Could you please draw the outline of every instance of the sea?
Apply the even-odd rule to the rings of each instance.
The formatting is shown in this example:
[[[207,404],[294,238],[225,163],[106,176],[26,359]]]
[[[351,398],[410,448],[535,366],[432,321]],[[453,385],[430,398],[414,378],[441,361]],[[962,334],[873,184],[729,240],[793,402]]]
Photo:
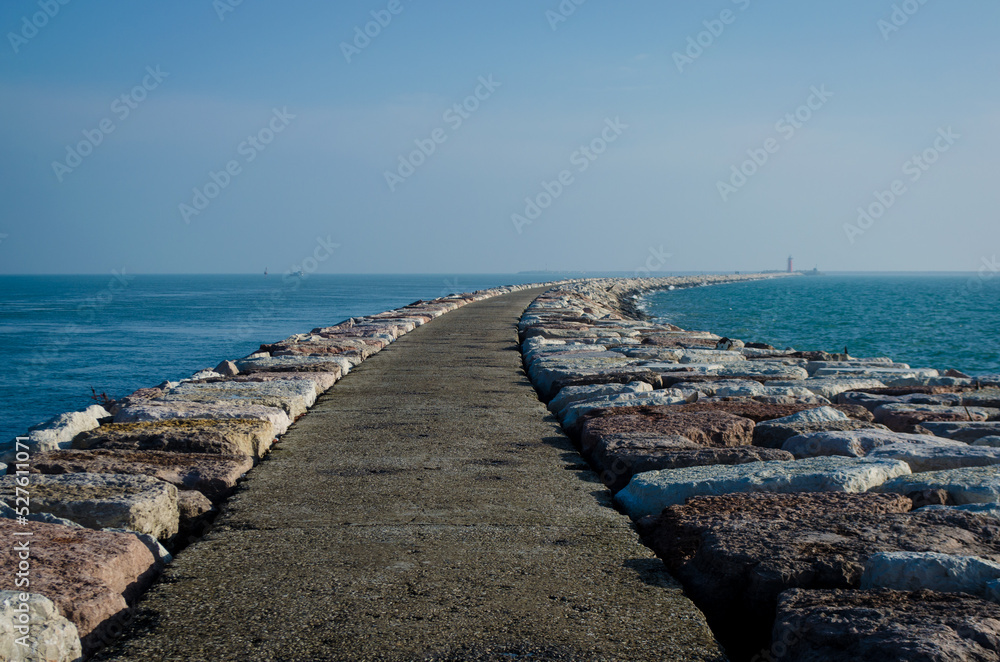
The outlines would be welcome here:
[[[431,275],[308,275],[302,278],[255,275],[210,275],[0,276],[0,360],[5,374],[0,384],[0,446],[55,415],[88,407],[94,395],[120,398],[134,390],[185,377],[229,359],[244,357],[265,343],[347,319],[399,307],[418,300],[499,286],[570,278],[626,275],[610,273],[544,273],[521,274]],[[955,368],[969,374],[1000,373],[1000,278],[972,275],[833,274],[656,292],[642,298],[648,313],[680,326],[777,346],[842,351],[846,345],[853,356],[889,356],[915,366]]]
[[[915,367],[958,370],[971,376],[1000,373],[1000,274],[836,274],[835,273],[653,292],[641,298],[640,306],[648,315],[690,330],[705,330],[744,341],[765,343],[781,349],[821,350],[833,353],[847,351],[853,357],[888,357]]]

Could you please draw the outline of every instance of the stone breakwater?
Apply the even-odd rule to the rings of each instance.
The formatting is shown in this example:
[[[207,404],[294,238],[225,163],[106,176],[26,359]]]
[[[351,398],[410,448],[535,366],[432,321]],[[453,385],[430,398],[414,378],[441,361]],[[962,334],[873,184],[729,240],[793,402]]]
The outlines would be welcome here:
[[[733,660],[886,661],[1000,660],[1000,395],[1000,376],[971,379],[957,372],[911,367],[884,357],[856,358],[844,354],[774,348],[646,320],[634,306],[635,296],[645,290],[708,284],[722,279],[594,280],[558,285],[533,301],[518,325],[525,368],[538,393],[614,495],[615,503],[634,520],[643,537],[703,612]]]
[[[539,285],[511,286],[417,302],[399,309],[349,320],[261,346],[259,352],[198,372],[190,378],[139,390],[121,400],[58,416],[30,430],[0,462],[0,534],[6,542],[0,553],[0,660],[76,661],[118,637],[134,617],[133,606],[177,553],[206,534],[219,508],[240,480],[323,394],[355,367],[408,332],[466,304]]]

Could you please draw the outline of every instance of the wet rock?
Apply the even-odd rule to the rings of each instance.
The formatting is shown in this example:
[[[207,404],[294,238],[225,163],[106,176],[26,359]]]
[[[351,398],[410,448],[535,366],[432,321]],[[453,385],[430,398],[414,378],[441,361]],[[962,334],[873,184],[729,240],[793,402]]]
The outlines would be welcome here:
[[[89,528],[97,529],[122,527],[142,533],[148,533],[162,540],[172,537],[178,530],[177,488],[172,485],[148,476],[112,474],[74,474],[52,475],[35,474],[30,479],[31,511],[48,513],[71,520]],[[0,478],[0,496],[10,505],[13,501],[15,484],[13,475]]]
[[[809,661],[824,662],[983,662],[1000,658],[1000,618],[996,605],[970,595],[927,592],[908,593],[886,590],[858,591],[827,591],[793,590],[780,595],[772,641],[782,643],[781,654],[774,657],[777,662]]]
[[[681,504],[689,497],[718,494],[760,492],[864,492],[893,478],[909,473],[909,467],[903,462],[892,460],[875,460],[832,457],[826,457],[782,462],[769,462],[730,466],[697,467],[641,473],[634,476],[627,486],[615,496],[616,502],[634,519],[656,514],[668,506]]]
[[[84,658],[77,627],[58,612],[54,603],[45,596],[35,593],[22,593],[23,589],[18,591],[0,591],[0,659],[9,662],[77,662]],[[28,597],[25,602],[20,601],[22,597]]]
[[[878,491],[904,494],[916,491],[941,489],[947,491],[951,503],[959,504],[986,503],[1000,501],[1000,473],[994,466],[985,466],[927,472],[898,477],[888,481],[879,487]]]
[[[968,443],[972,443],[981,438],[991,436],[1000,436],[1000,421],[988,421],[986,422],[926,422],[920,425],[917,432],[931,434],[936,436],[950,438]]]
[[[752,420],[717,411],[693,412],[674,411],[674,407],[619,408],[632,413],[619,414],[616,409],[603,409],[591,412],[585,416],[581,431],[581,447],[588,453],[603,436],[621,433],[647,432],[684,437],[704,446],[727,447],[749,445],[752,438],[754,424]]]
[[[959,592],[985,597],[987,583],[1000,578],[1000,563],[975,557],[928,552],[885,552],[871,556],[865,564],[860,586],[863,589],[883,588],[904,591],[927,590],[950,593]]]
[[[104,627],[114,624],[114,619],[122,614],[153,581],[159,572],[159,566],[148,548],[136,536],[81,529],[75,529],[49,524],[30,523],[26,525],[0,519],[0,536],[5,540],[15,540],[13,532],[28,530],[32,533],[30,546],[32,559],[30,574],[31,590],[52,599],[61,614],[75,624],[86,648],[89,642],[99,639]],[[0,589],[15,590],[14,582],[19,560],[13,545],[4,545],[0,550]]]
[[[140,451],[166,451],[180,453],[203,453],[223,455],[247,455],[253,457],[263,457],[274,441],[276,431],[270,421],[232,418],[223,420],[211,419],[179,419],[145,423],[117,423],[102,426],[98,429],[80,435],[74,442],[74,448],[85,449],[106,449]]]
[[[131,405],[122,409],[115,417],[114,423],[156,423],[187,419],[240,419],[265,421],[271,424],[276,435],[284,434],[291,425],[291,420],[284,409],[259,405],[243,405],[209,404],[194,402],[163,402],[151,401],[146,404]]]
[[[889,445],[914,445],[949,446],[957,448],[968,448],[966,444],[952,440],[926,435],[909,434],[893,432],[885,429],[861,429],[857,430],[812,432],[793,437],[784,442],[782,448],[799,458],[826,456],[864,457],[877,448]]]
[[[197,490],[213,501],[219,502],[231,493],[237,482],[253,465],[252,457],[245,455],[221,455],[176,453],[160,451],[106,450],[68,450],[39,454],[32,459],[31,468],[33,472],[45,474],[63,474],[84,473],[142,475],[154,477],[174,485],[181,490]]]

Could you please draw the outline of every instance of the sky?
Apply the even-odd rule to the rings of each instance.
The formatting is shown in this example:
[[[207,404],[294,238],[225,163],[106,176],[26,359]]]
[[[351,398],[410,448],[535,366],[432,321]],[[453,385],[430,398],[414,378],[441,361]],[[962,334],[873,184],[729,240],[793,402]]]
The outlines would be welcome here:
[[[975,271],[1000,252],[1000,102],[1000,5],[993,0],[825,0],[716,0],[693,2],[578,0],[433,1],[201,0],[6,0],[0,8],[0,274],[249,273],[305,268],[323,273],[509,273],[528,270],[659,272],[783,269],[790,254],[798,267],[824,270]]]

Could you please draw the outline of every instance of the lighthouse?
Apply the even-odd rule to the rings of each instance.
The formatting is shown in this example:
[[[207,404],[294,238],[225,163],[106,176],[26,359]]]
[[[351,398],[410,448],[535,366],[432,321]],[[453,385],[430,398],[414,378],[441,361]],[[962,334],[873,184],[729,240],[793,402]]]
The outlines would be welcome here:
[[[788,273],[793,273],[793,257],[789,255],[788,259],[787,268]]]

